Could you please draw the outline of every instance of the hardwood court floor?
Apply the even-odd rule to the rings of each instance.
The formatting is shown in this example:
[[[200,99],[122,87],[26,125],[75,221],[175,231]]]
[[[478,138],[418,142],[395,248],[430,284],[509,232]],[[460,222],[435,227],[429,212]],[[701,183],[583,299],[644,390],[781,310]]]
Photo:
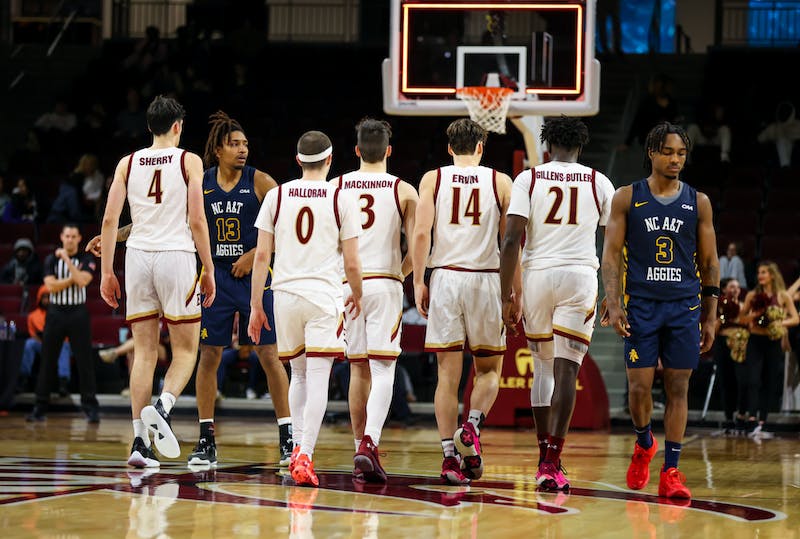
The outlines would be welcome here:
[[[182,459],[164,460],[156,473],[137,471],[124,466],[131,442],[130,421],[124,416],[105,416],[99,426],[90,426],[76,414],[52,414],[45,424],[27,425],[19,412],[0,419],[0,524],[3,538],[30,537],[226,538],[257,537],[327,538],[331,537],[496,538],[672,537],[796,539],[800,537],[800,443],[796,431],[759,443],[747,439],[713,436],[710,430],[689,430],[680,463],[695,497],[687,508],[657,497],[657,463],[664,457],[661,451],[653,461],[651,483],[640,493],[625,488],[625,474],[634,438],[627,430],[617,433],[571,432],[563,460],[573,487],[569,494],[537,493],[535,488],[532,432],[487,428],[482,432],[486,464],[485,476],[470,487],[448,487],[439,483],[440,440],[433,426],[386,429],[381,445],[390,479],[388,486],[359,486],[351,480],[353,442],[348,427],[324,425],[315,460],[322,484],[319,489],[295,487],[276,467],[277,429],[273,420],[220,417],[217,434],[221,465],[215,470],[189,470],[184,461],[196,438],[196,424],[188,415],[174,418],[176,432],[182,442]]]

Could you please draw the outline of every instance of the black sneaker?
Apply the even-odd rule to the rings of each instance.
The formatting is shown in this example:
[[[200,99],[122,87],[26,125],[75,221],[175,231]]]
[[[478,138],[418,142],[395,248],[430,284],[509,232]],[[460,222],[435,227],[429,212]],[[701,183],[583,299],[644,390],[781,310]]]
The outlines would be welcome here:
[[[215,440],[204,437],[199,439],[197,444],[188,458],[188,466],[216,466],[217,462],[217,452]]]
[[[279,445],[280,456],[279,461],[279,466],[289,466],[294,445],[292,439],[292,428],[289,424],[286,437],[282,432],[281,435],[281,439]]]
[[[133,466],[137,468],[152,468],[159,467],[160,463],[158,460],[151,447],[146,446],[142,438],[137,436],[133,442],[130,456],[127,462],[128,466]]]
[[[89,424],[100,424],[99,410],[96,405],[85,405],[82,407],[85,415]]]
[[[26,418],[26,422],[40,422],[46,420],[46,414],[47,410],[45,406],[38,404],[36,404],[30,414]]]
[[[176,458],[180,456],[180,447],[178,441],[171,428],[170,416],[165,411],[159,399],[155,405],[149,405],[142,409],[141,414],[141,418],[149,430],[153,433],[154,443],[158,452],[168,458]]]

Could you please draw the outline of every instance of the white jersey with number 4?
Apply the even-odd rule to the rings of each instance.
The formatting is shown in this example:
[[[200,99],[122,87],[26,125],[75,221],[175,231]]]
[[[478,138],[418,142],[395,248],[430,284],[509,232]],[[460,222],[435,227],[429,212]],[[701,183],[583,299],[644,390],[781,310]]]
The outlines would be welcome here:
[[[195,252],[195,246],[188,222],[187,199],[188,178],[185,172],[185,164],[186,150],[175,147],[158,149],[148,148],[134,151],[129,158],[128,174],[126,178],[127,197],[131,211],[132,227],[126,246],[145,251],[184,251]]]
[[[435,213],[432,240],[432,251],[428,263],[428,267],[481,271],[497,271],[499,267],[499,224],[501,213],[501,206],[496,183],[496,171],[485,166],[462,167],[452,165],[439,168],[434,193]]]
[[[307,293],[319,293],[329,297],[342,298],[342,285],[339,270],[339,260],[341,256],[340,242],[360,235],[361,229],[359,210],[355,200],[336,186],[325,181],[314,181],[297,179],[270,190],[267,194],[255,222],[255,226],[274,235],[275,259],[273,269],[272,290],[299,294],[308,298]]]
[[[598,226],[605,226],[609,218],[612,198],[615,191],[613,184],[604,174],[578,163],[551,161],[520,173],[514,181],[508,215],[517,215],[528,219],[522,263],[522,268],[539,269],[569,265],[584,265],[597,269],[599,265],[596,250],[596,230]]]
[[[400,242],[402,219],[399,196],[399,178],[387,173],[374,173],[354,171],[341,176],[333,182],[359,201],[362,227],[363,231],[359,239],[359,252],[362,263],[362,274],[364,279],[385,278],[394,279],[402,282],[402,256]],[[342,278],[346,279],[342,269]]]

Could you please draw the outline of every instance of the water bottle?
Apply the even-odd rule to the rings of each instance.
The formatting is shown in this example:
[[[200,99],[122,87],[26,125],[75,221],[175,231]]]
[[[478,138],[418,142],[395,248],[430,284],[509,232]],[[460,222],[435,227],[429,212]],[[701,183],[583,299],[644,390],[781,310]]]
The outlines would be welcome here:
[[[16,322],[13,320],[11,320],[8,325],[7,334],[7,339],[10,340],[15,340],[16,338]]]

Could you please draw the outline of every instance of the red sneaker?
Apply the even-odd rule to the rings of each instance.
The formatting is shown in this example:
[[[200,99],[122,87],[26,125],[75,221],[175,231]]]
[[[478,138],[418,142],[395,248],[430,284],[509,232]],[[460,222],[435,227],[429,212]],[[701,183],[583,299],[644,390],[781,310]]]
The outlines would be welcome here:
[[[685,475],[676,468],[671,468],[661,472],[658,490],[658,495],[662,497],[672,498],[691,499],[691,493],[685,484],[686,480]]]
[[[464,422],[460,428],[455,431],[454,438],[455,445],[458,452],[462,458],[461,466],[463,471],[467,478],[474,479],[478,479],[482,476],[483,470],[483,464],[482,460],[480,438],[473,424],[469,422]]]
[[[292,451],[288,468],[289,472],[291,473],[294,469],[296,461],[298,455],[300,450],[300,445],[296,445]]]
[[[313,462],[311,460],[306,454],[299,454],[295,461],[293,469],[291,473],[293,479],[298,486],[310,486],[319,487],[319,480],[314,470]]]
[[[453,456],[454,457],[445,457],[442,464],[441,478],[447,483],[453,485],[467,485],[470,481],[461,470],[460,460]]]
[[[359,448],[354,457],[354,466],[363,474],[363,478],[366,482],[379,483],[385,483],[388,479],[385,471],[381,465],[378,452],[378,447],[373,441],[370,436],[366,435],[362,439]]]
[[[627,485],[630,489],[639,490],[643,488],[648,484],[650,477],[649,465],[656,452],[658,447],[656,439],[651,434],[652,446],[648,449],[643,448],[636,442],[634,448],[634,452],[629,466],[627,472]]]

